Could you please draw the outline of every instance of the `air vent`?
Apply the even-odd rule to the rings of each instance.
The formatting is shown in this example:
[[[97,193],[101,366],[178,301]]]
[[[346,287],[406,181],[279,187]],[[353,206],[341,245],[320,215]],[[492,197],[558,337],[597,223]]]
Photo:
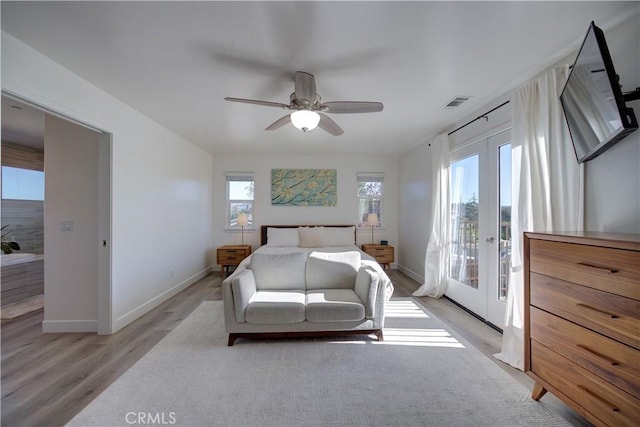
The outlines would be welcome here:
[[[472,97],[470,96],[457,96],[448,102],[445,106],[445,108],[455,108],[459,106],[470,99]]]

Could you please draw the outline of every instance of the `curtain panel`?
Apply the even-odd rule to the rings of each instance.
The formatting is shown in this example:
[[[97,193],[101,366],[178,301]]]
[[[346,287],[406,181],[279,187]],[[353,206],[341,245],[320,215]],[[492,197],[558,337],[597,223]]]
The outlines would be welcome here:
[[[427,296],[439,298],[445,293],[448,276],[449,254],[450,207],[449,202],[449,139],[447,134],[441,134],[432,139],[430,148],[431,160],[432,206],[430,231],[425,256],[424,284],[412,294],[416,296]]]
[[[496,353],[495,357],[519,369],[524,370],[524,306],[523,231],[546,232],[557,230],[582,230],[584,214],[584,182],[583,165],[577,162],[559,98],[568,75],[568,66],[553,69],[514,91],[510,99],[512,107],[512,204],[514,211],[512,217],[512,251],[509,284],[501,353]]]

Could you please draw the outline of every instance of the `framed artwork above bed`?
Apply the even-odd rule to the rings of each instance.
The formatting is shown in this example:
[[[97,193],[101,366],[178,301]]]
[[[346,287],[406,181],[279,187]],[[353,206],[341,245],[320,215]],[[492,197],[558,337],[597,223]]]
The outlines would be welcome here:
[[[272,205],[281,206],[337,206],[337,169],[271,169],[271,197]]]

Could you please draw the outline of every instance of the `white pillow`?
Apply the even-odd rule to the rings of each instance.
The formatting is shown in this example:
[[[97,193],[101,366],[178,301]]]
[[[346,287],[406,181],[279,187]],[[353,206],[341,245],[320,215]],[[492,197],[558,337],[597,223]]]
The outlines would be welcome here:
[[[298,230],[297,228],[279,228],[267,227],[267,246],[272,247],[296,247],[300,246],[300,240]]]
[[[322,232],[322,227],[300,227],[298,228],[300,243],[300,247],[312,248],[317,247],[323,247]]]
[[[337,246],[342,247],[347,246],[351,246],[355,245],[355,226],[350,227],[322,227],[322,239],[323,245],[321,246],[328,247]]]

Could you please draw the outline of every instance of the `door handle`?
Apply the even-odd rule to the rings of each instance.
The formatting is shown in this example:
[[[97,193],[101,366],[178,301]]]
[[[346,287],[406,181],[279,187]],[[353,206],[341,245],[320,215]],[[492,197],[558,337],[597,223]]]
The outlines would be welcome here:
[[[490,238],[486,238],[486,241],[489,243],[493,243],[495,242],[495,238],[493,237],[488,237]]]

